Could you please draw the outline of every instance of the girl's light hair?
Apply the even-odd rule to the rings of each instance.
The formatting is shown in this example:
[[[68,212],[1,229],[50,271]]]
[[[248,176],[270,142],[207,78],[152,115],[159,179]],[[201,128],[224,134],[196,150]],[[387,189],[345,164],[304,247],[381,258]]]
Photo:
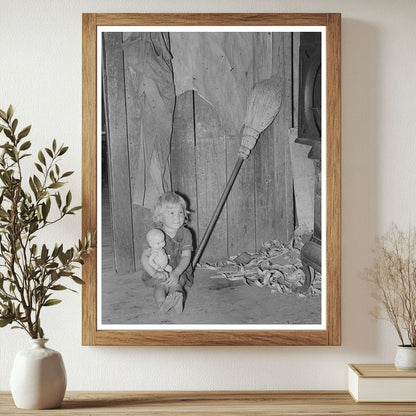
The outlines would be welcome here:
[[[189,216],[189,212],[186,207],[186,201],[179,195],[174,192],[168,192],[161,195],[158,199],[155,205],[154,210],[153,216],[152,218],[155,224],[160,226],[162,223],[162,214],[165,208],[170,205],[179,206],[183,209],[185,219],[184,223],[186,224],[188,220]]]

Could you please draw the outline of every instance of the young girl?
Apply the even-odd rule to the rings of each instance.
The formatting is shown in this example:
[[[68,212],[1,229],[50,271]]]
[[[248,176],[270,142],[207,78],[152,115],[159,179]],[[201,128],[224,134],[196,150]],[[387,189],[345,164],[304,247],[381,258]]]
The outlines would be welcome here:
[[[187,219],[187,215],[186,204],[183,198],[173,192],[163,194],[159,197],[155,206],[153,217],[154,225],[165,232],[166,240],[165,250],[169,257],[169,264],[172,268],[172,272],[168,273],[154,269],[149,263],[149,259],[151,252],[151,247],[146,247],[143,252],[141,259],[142,264],[145,271],[142,276],[142,278],[146,285],[154,288],[153,295],[159,308],[163,312],[167,312],[171,310],[178,312],[182,312],[184,307],[185,295],[185,286],[192,286],[193,282],[193,276],[191,264],[192,242],[192,236],[190,231],[184,225]]]

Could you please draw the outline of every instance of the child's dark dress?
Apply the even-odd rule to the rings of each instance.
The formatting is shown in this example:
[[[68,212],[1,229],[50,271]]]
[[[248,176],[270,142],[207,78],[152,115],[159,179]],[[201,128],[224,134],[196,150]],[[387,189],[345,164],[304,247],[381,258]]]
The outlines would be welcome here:
[[[174,271],[181,259],[183,250],[187,250],[192,251],[192,236],[190,230],[183,226],[178,231],[173,239],[165,233],[165,237],[166,244],[164,248],[169,258],[169,264]],[[179,282],[180,286],[192,286],[193,282],[193,273],[191,263],[180,277]],[[145,270],[142,275],[142,279],[147,286],[154,287],[154,280]],[[145,249],[147,249],[149,245],[145,245]]]

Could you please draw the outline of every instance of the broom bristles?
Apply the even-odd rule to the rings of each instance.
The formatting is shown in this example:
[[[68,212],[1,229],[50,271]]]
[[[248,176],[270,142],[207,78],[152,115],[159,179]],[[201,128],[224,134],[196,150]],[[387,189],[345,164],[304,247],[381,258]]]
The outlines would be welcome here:
[[[245,119],[245,125],[250,127],[256,130],[260,133],[269,126],[276,116],[281,106],[282,100],[281,82],[277,75],[276,75],[268,79],[258,82],[253,88],[248,104]]]

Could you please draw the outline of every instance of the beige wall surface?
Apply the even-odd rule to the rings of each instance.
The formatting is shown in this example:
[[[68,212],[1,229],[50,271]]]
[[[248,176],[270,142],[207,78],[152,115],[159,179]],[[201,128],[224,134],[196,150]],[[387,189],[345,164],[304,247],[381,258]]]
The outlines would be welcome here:
[[[0,109],[12,103],[22,124],[33,124],[31,136],[34,148],[49,145],[53,137],[71,146],[61,167],[77,171],[69,182],[76,202],[81,198],[81,13],[89,12],[341,12],[342,18],[342,347],[81,347],[81,296],[64,292],[62,304],[45,311],[44,324],[51,347],[62,353],[68,374],[68,390],[148,390],[345,389],[347,384],[347,363],[385,363],[393,361],[397,339],[388,323],[374,321],[368,313],[374,308],[369,289],[358,275],[371,259],[371,249],[376,235],[387,230],[392,220],[404,227],[416,221],[416,162],[416,79],[415,74],[416,2],[401,0],[227,0],[176,0],[135,1],[131,0],[37,0],[0,0]],[[27,335],[7,329],[0,329],[0,390],[9,390],[8,380],[15,352],[26,347]],[[71,218],[52,232],[43,236],[47,242],[54,243],[56,238],[69,245],[80,235],[80,216]]]

